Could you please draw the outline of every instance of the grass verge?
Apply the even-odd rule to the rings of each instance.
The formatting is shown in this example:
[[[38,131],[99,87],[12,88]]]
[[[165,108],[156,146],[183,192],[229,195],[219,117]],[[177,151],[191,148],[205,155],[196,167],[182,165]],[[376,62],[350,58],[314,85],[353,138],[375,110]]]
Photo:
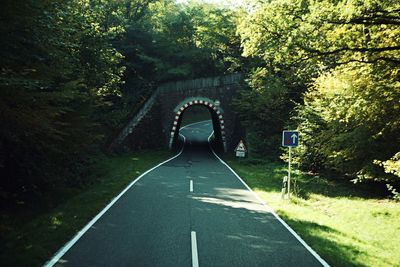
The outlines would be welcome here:
[[[249,186],[273,208],[314,250],[332,266],[400,266],[400,254],[398,250],[400,242],[400,203],[375,196],[352,184],[343,181],[323,179],[317,176],[308,175],[297,172],[294,176],[296,180],[297,196],[293,196],[291,200],[281,200],[281,191],[282,179],[286,174],[286,164],[267,161],[259,161],[245,160],[240,163],[233,159],[228,157],[227,162],[246,182]]]
[[[40,266],[44,263],[79,230],[85,225],[121,191],[132,181],[142,173],[170,156],[170,152],[164,151],[143,151],[122,155],[101,157],[93,170],[93,174],[96,178],[93,184],[82,189],[75,188],[63,188],[44,196],[41,201],[45,198],[46,203],[21,203],[19,207],[2,213],[0,227],[1,242],[0,247],[0,258],[1,266]]]

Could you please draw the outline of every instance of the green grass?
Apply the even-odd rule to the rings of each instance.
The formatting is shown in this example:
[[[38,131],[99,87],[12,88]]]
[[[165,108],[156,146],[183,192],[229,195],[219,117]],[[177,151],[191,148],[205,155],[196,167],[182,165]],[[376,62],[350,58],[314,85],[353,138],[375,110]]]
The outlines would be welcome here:
[[[124,188],[139,175],[145,171],[168,157],[171,152],[163,151],[147,151],[115,156],[103,157],[99,159],[92,173],[96,178],[93,184],[82,189],[63,188],[41,197],[41,201],[46,201],[48,205],[42,205],[45,203],[20,203],[19,207],[7,211],[1,214],[0,232],[1,236],[0,253],[0,266],[40,266],[45,262],[79,230],[85,225]]]
[[[332,266],[400,266],[400,254],[398,250],[400,242],[400,203],[374,196],[354,185],[338,181],[331,181],[312,176],[296,173],[298,196],[293,197],[291,201],[280,199],[280,193],[282,178],[286,173],[285,165],[281,163],[245,160],[240,163],[231,159],[227,161],[249,185],[312,247]],[[163,151],[144,152],[101,158],[92,172],[97,178],[95,183],[83,189],[64,188],[42,197],[48,205],[21,203],[19,208],[1,214],[0,233],[1,233],[0,258],[1,266],[40,266],[46,261],[128,184],[143,172],[169,156],[169,152]]]
[[[318,177],[299,173],[295,175],[297,183],[297,196],[293,196],[291,200],[281,200],[281,191],[282,179],[286,174],[286,167],[283,163],[245,161],[239,163],[231,158],[227,160],[229,164],[246,182],[263,199],[324,259],[332,266],[400,266],[400,203],[392,200],[381,198],[365,189],[344,181],[323,179]]]

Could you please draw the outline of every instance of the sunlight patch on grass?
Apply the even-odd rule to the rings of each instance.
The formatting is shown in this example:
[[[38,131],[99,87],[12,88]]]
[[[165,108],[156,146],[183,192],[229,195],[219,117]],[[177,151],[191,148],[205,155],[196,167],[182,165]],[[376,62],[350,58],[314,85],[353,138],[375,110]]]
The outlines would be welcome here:
[[[239,163],[234,160],[228,160],[229,165],[245,180],[248,185],[276,211],[292,228],[332,266],[400,266],[400,254],[397,249],[400,243],[400,203],[391,200],[378,198],[374,196],[370,196],[364,191],[349,183],[326,180],[320,178],[299,173],[296,175],[298,196],[293,196],[291,200],[281,200],[281,191],[282,179],[286,174],[285,164],[264,161],[266,162],[255,164],[250,164],[245,162]]]

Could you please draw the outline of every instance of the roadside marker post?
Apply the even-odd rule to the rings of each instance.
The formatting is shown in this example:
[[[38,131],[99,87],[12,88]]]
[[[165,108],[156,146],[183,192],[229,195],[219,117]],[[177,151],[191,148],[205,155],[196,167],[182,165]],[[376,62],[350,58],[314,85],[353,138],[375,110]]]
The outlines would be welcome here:
[[[289,153],[288,172],[288,176],[284,178],[283,183],[282,194],[282,198],[283,200],[286,192],[284,191],[287,191],[288,199],[290,199],[290,194],[291,174],[291,156],[292,158],[291,151],[292,147],[297,147],[299,144],[299,131],[288,130],[287,131],[283,131],[282,136],[282,146],[287,147],[289,147]],[[285,186],[287,183],[287,187]]]
[[[281,192],[282,190],[281,198],[284,199],[285,193],[286,195],[287,187],[288,176],[284,176],[282,185],[282,189]]]

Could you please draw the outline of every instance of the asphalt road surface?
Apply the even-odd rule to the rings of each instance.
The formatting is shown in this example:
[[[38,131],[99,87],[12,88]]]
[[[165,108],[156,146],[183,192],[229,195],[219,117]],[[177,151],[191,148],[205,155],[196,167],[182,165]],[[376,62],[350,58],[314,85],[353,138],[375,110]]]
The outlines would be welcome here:
[[[180,131],[186,140],[184,148],[180,155],[147,173],[122,194],[100,214],[53,258],[46,266],[66,266],[308,266],[319,266],[327,264],[304,244],[250,191],[246,187],[232,171],[217,158],[209,147],[207,139],[212,131],[212,125],[210,121],[190,125]]]

